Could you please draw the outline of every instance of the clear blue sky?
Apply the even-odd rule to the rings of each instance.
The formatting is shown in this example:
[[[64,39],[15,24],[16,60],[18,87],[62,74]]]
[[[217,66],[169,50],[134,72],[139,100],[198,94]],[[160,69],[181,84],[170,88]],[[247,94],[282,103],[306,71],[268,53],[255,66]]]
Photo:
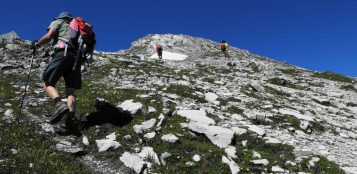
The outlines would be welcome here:
[[[131,42],[150,33],[165,33],[184,34],[206,38],[217,41],[224,39],[234,46],[261,55],[313,70],[324,71],[328,70],[351,76],[357,76],[357,0],[226,0],[122,0],[108,0],[92,1],[70,0],[33,0],[29,1],[21,0],[3,0],[1,4],[0,16],[2,15],[0,33],[4,33],[14,30],[24,39],[35,40],[45,33],[45,30],[53,18],[63,11],[69,11],[75,16],[81,16],[94,24],[98,40],[97,50],[108,51],[115,51],[129,48]]]

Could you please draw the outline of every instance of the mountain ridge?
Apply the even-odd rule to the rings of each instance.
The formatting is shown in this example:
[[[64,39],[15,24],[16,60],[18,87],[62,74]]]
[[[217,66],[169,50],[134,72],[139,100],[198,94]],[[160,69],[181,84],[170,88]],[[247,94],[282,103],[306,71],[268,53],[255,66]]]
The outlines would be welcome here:
[[[356,101],[357,93],[356,79],[351,78],[328,72],[322,73],[307,70],[260,56],[235,48],[230,48],[231,59],[225,59],[220,52],[218,43],[205,39],[182,35],[171,35],[149,35],[133,42],[132,47],[127,50],[113,53],[96,52],[94,56],[95,61],[90,68],[83,66],[84,88],[78,92],[79,115],[88,128],[82,130],[83,139],[54,135],[52,130],[56,128],[46,123],[46,115],[52,111],[46,95],[42,92],[40,79],[49,57],[47,53],[48,47],[40,48],[34,66],[29,98],[25,101],[24,111],[26,116],[23,120],[28,125],[36,125],[35,134],[54,139],[54,143],[47,142],[49,147],[57,147],[50,151],[55,154],[65,152],[65,159],[74,159],[79,166],[72,166],[65,163],[60,164],[78,169],[82,165],[92,173],[111,173],[147,170],[158,173],[196,173],[238,173],[261,172],[292,173],[302,172],[309,173],[319,172],[336,173],[357,173],[357,165],[355,156],[357,140],[357,105]],[[0,80],[12,83],[1,83],[0,101],[7,104],[0,107],[1,127],[8,130],[6,126],[16,127],[14,120],[18,113],[17,92],[24,86],[24,79],[19,78],[26,75],[30,54],[28,42],[21,41],[11,48],[6,45],[0,49]],[[166,51],[188,55],[187,59],[183,61],[158,60],[149,58],[154,52],[154,45],[161,43]],[[22,155],[23,147],[14,147],[6,143],[0,150],[8,154],[4,160],[15,163],[18,171],[26,170],[27,166],[15,159]],[[105,142],[116,145],[104,152],[98,151],[100,142]],[[120,110],[128,110],[130,116],[122,114]],[[71,153],[75,149],[86,154],[77,156],[78,152]],[[15,136],[6,130],[6,137]],[[112,109],[113,115],[102,107]],[[11,154],[13,148],[20,153]],[[35,161],[36,170],[41,169]],[[83,143],[86,136],[88,143]],[[135,165],[128,161],[136,161]],[[143,168],[145,163],[148,169]],[[58,157],[58,161],[64,160]],[[0,171],[6,171],[0,167]]]

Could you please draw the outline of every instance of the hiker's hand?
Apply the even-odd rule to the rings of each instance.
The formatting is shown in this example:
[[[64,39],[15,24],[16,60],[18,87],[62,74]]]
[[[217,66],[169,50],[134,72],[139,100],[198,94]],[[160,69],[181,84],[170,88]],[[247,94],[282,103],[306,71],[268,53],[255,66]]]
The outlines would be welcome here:
[[[93,55],[91,54],[87,55],[86,54],[87,61],[90,65],[91,64],[94,62]]]

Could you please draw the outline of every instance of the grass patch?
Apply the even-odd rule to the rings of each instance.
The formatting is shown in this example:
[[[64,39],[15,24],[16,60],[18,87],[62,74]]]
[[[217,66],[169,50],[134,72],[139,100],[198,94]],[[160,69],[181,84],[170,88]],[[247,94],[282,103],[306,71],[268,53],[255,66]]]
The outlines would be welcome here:
[[[286,80],[285,79],[277,78],[271,78],[273,79],[269,79],[268,82],[269,83],[280,86],[282,86],[290,88],[302,90],[306,89],[306,87],[301,86],[290,83]]]
[[[205,102],[203,98],[201,98],[194,94],[195,92],[195,90],[190,87],[182,85],[175,85],[171,84],[167,89],[166,92],[175,94],[180,96],[184,98],[189,98],[195,100],[197,100],[201,102]]]
[[[345,85],[341,87],[342,90],[351,91],[353,91],[357,93],[357,89],[352,85]]]
[[[319,72],[314,73],[313,76],[314,77],[326,79],[334,81],[349,83],[352,83],[353,81],[353,79],[349,77],[343,76],[345,75],[338,74],[331,72],[328,71],[324,72],[321,73]]]
[[[215,79],[211,77],[206,77],[202,79],[202,81],[207,82],[213,84],[215,81]]]
[[[269,93],[280,96],[286,97],[290,97],[291,95],[291,94],[283,92],[268,86],[265,86],[265,88]]]
[[[254,63],[251,63],[247,66],[251,68],[253,72],[256,72],[254,73],[260,72],[259,67],[256,63],[252,62]]]
[[[176,115],[167,119],[167,124],[163,127],[162,134],[171,133],[180,134],[179,138],[180,138],[179,142],[172,144],[163,141],[158,137],[151,141],[154,144],[150,144],[159,155],[164,152],[168,152],[173,155],[166,160],[167,166],[155,166],[154,172],[161,173],[168,173],[172,174],[177,173],[188,173],[186,174],[195,173],[230,173],[229,166],[220,162],[224,154],[224,150],[219,148],[211,143],[209,139],[202,135],[193,136],[187,132],[189,131],[181,129],[180,123],[186,122],[186,119],[185,119]],[[193,162],[192,157],[197,154],[201,156],[201,162],[195,162],[195,165],[191,167],[186,167],[186,162]]]
[[[5,48],[6,47],[6,43],[2,42],[0,44],[0,48]]]
[[[76,161],[75,157],[66,153],[56,151],[55,148],[56,142],[51,140],[51,137],[46,135],[37,133],[41,128],[37,125],[30,123],[16,124],[18,123],[5,123],[1,118],[0,120],[0,161],[0,173],[91,173],[86,168]],[[11,85],[15,77],[2,75],[0,79],[0,103],[8,103],[12,104],[11,109],[13,109],[16,117],[19,113],[19,106],[20,102],[16,100],[12,100],[16,97],[15,90]],[[18,153],[13,153],[10,149],[15,149]],[[0,118],[4,117],[3,113],[0,113]]]
[[[305,159],[301,162],[301,164],[303,171],[316,174],[318,173],[329,174],[345,174],[345,173],[338,165],[333,162],[330,161],[324,157],[320,156],[316,156],[320,159],[319,161],[314,163],[314,166],[310,166],[309,163],[310,160],[311,162],[312,157]]]
[[[244,111],[245,110],[234,106],[231,106],[227,108],[226,111],[227,112],[231,114],[243,114]]]
[[[266,143],[261,139],[254,136],[249,133],[247,133],[240,136],[237,136],[236,139],[237,144],[235,145],[237,149],[236,155],[239,157],[237,162],[241,169],[241,173],[256,173],[267,172],[263,170],[266,168],[271,169],[272,166],[278,165],[286,169],[285,162],[289,160],[294,162],[295,156],[293,151],[295,147],[291,146],[282,144],[270,144]],[[251,163],[253,151],[260,153],[263,159],[267,159],[269,162],[268,166],[262,168]],[[248,141],[245,148],[241,143],[242,141]]]
[[[348,107],[357,107],[357,104],[355,103],[350,102],[345,105]]]
[[[90,171],[86,169],[78,162],[77,163],[75,159],[72,155],[56,151],[54,147],[56,143],[50,140],[46,136],[37,134],[34,130],[40,129],[34,125],[26,125],[10,124],[6,124],[6,126],[1,126],[1,130],[2,130],[0,134],[2,139],[0,142],[0,148],[1,160],[6,160],[0,163],[0,173],[72,173],[90,173]],[[16,149],[18,154],[12,154],[10,149]]]

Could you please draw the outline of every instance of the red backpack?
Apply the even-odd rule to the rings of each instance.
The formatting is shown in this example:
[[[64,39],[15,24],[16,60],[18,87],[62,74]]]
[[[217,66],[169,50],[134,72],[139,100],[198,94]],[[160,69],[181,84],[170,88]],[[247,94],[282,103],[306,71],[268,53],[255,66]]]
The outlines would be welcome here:
[[[91,24],[87,23],[86,21],[79,17],[75,18],[73,18],[69,25],[69,37],[68,39],[69,43],[68,43],[72,48],[81,52],[85,55],[94,51],[95,46],[96,42],[95,33],[93,32],[93,28]]]

